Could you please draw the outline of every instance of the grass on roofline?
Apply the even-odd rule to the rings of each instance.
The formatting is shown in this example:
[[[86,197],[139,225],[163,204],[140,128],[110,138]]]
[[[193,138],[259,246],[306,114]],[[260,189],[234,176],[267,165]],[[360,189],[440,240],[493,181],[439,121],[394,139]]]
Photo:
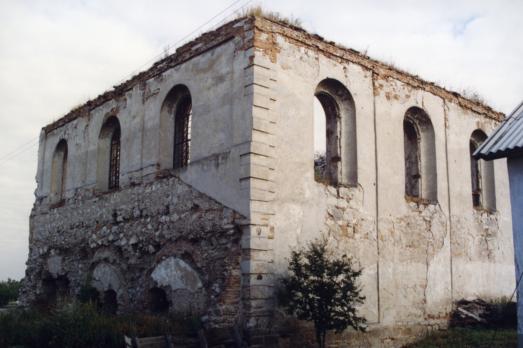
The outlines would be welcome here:
[[[239,17],[244,17],[255,16],[267,18],[271,20],[284,23],[288,25],[301,28],[302,24],[301,20],[292,16],[288,17],[284,16],[278,12],[270,11],[264,9],[260,6],[255,6],[247,8],[240,13]]]

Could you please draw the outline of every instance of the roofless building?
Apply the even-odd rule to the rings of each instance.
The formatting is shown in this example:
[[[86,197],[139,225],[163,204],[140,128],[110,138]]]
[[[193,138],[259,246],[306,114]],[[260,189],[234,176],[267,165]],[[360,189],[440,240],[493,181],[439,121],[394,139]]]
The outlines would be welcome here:
[[[510,295],[515,284],[507,169],[503,162],[488,165],[471,160],[471,154],[502,120],[503,115],[484,105],[283,22],[255,16],[237,19],[197,38],[143,72],[90,101],[42,129],[39,144],[36,199],[30,220],[30,250],[23,290],[23,301],[53,301],[62,296],[75,296],[83,286],[95,287],[112,311],[120,313],[136,311],[191,313],[204,321],[209,330],[237,328],[251,346],[286,342],[293,347],[315,338],[310,328],[288,336],[274,296],[278,277],[285,272],[290,250],[325,233],[336,250],[352,255],[364,271],[361,279],[366,302],[360,309],[371,325],[364,337],[351,332],[331,338],[336,340],[361,339],[375,346],[399,346],[427,328],[445,326],[454,301],[471,297],[491,299]],[[325,130],[315,131],[315,99],[317,103]]]

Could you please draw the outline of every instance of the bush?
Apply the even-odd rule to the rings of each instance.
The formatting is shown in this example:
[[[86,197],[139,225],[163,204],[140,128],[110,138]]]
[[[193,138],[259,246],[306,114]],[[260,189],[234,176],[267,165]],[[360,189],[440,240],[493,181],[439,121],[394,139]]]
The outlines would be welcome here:
[[[147,315],[136,315],[118,316],[106,315],[100,312],[95,303],[81,303],[76,302],[67,304],[48,312],[32,309],[16,309],[0,314],[0,347],[19,345],[26,347],[51,348],[58,347],[118,347],[124,345],[123,335],[142,337],[165,335],[188,336],[195,336],[196,332],[192,322],[187,318],[164,317]]]
[[[326,237],[310,242],[307,248],[292,252],[289,266],[290,276],[283,279],[284,291],[280,297],[289,314],[294,315],[301,320],[313,321],[315,327],[317,344],[321,348],[325,347],[326,332],[333,329],[337,333],[341,332],[349,326],[357,330],[364,331],[366,327],[366,320],[357,315],[357,306],[363,303],[365,297],[360,294],[361,290],[356,283],[358,278],[361,274],[361,270],[357,270],[353,267],[351,259],[345,255],[338,258],[333,257],[328,248]]]
[[[18,292],[20,288],[20,281],[18,281],[11,279],[6,280],[8,281],[0,281],[0,307],[3,306],[7,305],[10,301],[14,301],[17,300],[18,296]]]

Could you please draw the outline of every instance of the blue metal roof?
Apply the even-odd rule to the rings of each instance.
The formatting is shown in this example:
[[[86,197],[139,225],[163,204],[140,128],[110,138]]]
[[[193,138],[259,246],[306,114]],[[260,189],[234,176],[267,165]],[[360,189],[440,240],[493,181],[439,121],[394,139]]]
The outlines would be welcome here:
[[[475,152],[473,155],[475,158],[489,160],[506,157],[523,156],[523,101],[518,106],[487,139]]]

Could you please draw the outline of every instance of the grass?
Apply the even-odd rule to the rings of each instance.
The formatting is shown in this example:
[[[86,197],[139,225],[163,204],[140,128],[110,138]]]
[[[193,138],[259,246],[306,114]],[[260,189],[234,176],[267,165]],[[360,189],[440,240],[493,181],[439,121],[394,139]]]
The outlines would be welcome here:
[[[89,303],[72,302],[64,304],[55,309],[48,311],[33,309],[15,309],[0,314],[0,347],[10,347],[14,346],[46,348],[65,347],[120,347],[124,344],[123,335],[142,337],[165,335],[171,335],[179,337],[195,337],[198,324],[189,318],[178,318],[166,316],[138,315],[116,316],[102,313],[95,304]]]
[[[468,328],[454,328],[447,330],[434,332],[429,334],[421,340],[404,347],[407,348],[437,348],[441,347],[458,348],[478,348],[483,347],[487,348],[494,347],[517,347],[517,333],[516,329],[500,329]]]
[[[487,105],[486,99],[476,91],[470,88],[464,88],[457,93],[459,93],[464,97],[470,100],[480,104]]]

